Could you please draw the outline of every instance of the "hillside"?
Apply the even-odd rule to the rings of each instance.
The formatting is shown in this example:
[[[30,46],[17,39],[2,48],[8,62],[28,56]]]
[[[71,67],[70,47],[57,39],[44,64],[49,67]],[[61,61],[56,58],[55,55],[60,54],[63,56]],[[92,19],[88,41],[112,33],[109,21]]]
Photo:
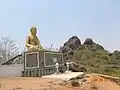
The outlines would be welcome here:
[[[61,47],[60,52],[61,50],[64,54],[64,59],[67,61],[69,61],[73,63],[72,67],[71,65],[71,70],[76,71],[83,71],[83,70],[89,73],[99,73],[115,76],[120,76],[120,51],[117,51],[117,50],[112,53],[111,53],[104,49],[104,47],[99,44],[95,43],[92,39],[88,38],[85,40],[83,44],[82,45],[80,39],[76,36],[72,36],[74,37],[69,38],[67,42],[65,42],[63,47]]]

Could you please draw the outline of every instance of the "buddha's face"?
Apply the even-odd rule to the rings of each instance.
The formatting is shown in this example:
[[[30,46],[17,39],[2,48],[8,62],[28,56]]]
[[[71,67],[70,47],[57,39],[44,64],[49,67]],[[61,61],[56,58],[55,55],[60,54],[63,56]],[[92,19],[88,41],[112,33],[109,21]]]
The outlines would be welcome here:
[[[37,29],[35,28],[34,27],[31,31],[32,36],[33,35],[36,35],[37,33]]]

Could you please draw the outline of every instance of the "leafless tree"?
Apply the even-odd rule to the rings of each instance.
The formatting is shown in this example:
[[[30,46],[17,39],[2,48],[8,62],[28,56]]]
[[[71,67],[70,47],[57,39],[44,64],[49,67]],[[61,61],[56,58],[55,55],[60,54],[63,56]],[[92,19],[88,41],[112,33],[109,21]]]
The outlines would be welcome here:
[[[11,40],[10,37],[2,37],[0,40],[0,62],[2,62],[8,60],[18,54],[19,54],[19,49],[15,43],[14,40]]]

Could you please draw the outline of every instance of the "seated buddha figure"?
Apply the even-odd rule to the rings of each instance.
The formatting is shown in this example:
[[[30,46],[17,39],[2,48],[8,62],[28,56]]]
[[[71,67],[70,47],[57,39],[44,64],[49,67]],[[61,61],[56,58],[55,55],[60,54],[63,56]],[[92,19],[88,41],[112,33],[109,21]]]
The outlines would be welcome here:
[[[40,41],[36,34],[37,34],[37,28],[36,27],[32,27],[30,30],[30,35],[27,36],[26,43],[27,51],[37,51],[42,49],[42,45],[41,47]]]

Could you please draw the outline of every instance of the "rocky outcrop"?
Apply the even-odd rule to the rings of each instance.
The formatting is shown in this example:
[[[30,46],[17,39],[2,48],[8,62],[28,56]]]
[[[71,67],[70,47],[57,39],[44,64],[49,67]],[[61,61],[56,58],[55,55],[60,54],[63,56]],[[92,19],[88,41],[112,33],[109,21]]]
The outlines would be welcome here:
[[[70,38],[69,39],[65,44],[64,42],[64,46],[60,48],[60,52],[61,51],[64,53],[66,53],[73,50],[77,49],[81,44],[81,43],[80,39],[76,36],[73,36]]]
[[[89,45],[90,45],[94,44],[93,40],[91,38],[87,38],[84,43],[84,44]]]

